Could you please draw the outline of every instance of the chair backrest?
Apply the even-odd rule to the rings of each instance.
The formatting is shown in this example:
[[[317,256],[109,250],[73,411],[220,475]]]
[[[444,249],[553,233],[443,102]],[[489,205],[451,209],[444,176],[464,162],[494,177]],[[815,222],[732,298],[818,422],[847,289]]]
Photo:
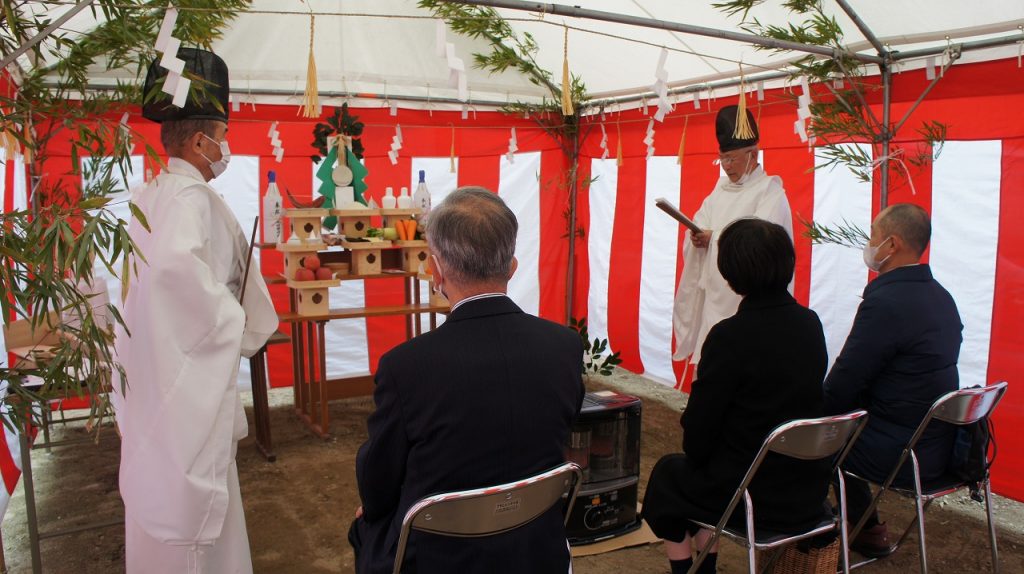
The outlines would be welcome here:
[[[846,414],[812,419],[799,419],[784,423],[775,428],[766,438],[744,477],[716,527],[716,533],[721,531],[739,503],[768,453],[773,452],[804,460],[818,460],[833,457],[837,453],[842,452],[834,461],[833,467],[836,468],[843,460],[862,429],[867,417],[866,410],[857,410]]]
[[[962,389],[948,393],[936,401],[931,408],[932,418],[956,425],[965,425],[970,424],[990,415],[1005,393],[1008,385],[1005,381],[985,387],[976,387]]]
[[[413,504],[405,514],[396,551],[394,573],[399,574],[411,529],[445,536],[464,537],[482,537],[500,534],[521,527],[535,519],[564,499],[566,511],[572,507],[582,478],[580,467],[574,463],[566,463],[542,473],[525,479],[500,485],[428,496]]]

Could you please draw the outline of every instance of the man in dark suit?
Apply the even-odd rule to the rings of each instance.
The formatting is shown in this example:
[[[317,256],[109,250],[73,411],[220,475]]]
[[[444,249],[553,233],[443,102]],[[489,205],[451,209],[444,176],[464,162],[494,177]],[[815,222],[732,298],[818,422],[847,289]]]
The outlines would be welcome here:
[[[431,211],[426,230],[435,285],[448,299],[453,309],[441,327],[397,347],[381,358],[375,380],[375,411],[368,420],[369,439],[360,447],[355,468],[362,505],[348,535],[356,554],[356,569],[359,574],[391,573],[401,523],[408,508],[420,498],[436,493],[495,485],[528,477],[563,463],[566,439],[583,400],[581,340],[568,328],[524,313],[504,294],[515,267],[516,217],[497,195],[477,186],[458,189]],[[557,506],[519,530],[490,538],[458,539],[413,532],[408,544],[402,572],[433,573],[566,573],[570,564],[561,511]]]
[[[836,414],[863,407],[870,413],[867,424],[843,465],[847,470],[876,482],[883,482],[898,460],[899,455],[935,400],[959,386],[957,364],[963,328],[952,296],[934,279],[928,265],[919,263],[930,239],[931,227],[927,212],[914,204],[895,204],[882,211],[871,225],[871,237],[864,249],[865,264],[880,275],[866,287],[850,333],[824,384],[825,413]],[[926,482],[944,474],[952,448],[954,428],[935,422],[916,445],[922,479]],[[866,556],[881,557],[893,552],[885,526],[874,512],[851,546]],[[871,493],[867,482],[858,480],[847,480],[849,519],[855,524],[870,505]],[[895,483],[906,486],[912,485],[912,470],[908,461],[901,469]]]

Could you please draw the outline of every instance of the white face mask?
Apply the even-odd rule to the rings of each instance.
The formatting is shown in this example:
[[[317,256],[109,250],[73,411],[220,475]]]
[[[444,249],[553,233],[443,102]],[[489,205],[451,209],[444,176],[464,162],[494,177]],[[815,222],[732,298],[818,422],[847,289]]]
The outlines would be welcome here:
[[[231,155],[228,143],[226,140],[218,142],[205,134],[201,134],[207,139],[214,143],[218,144],[222,155],[221,159],[217,161],[210,160],[205,154],[201,154],[210,164],[210,168],[213,173],[214,179],[226,171],[231,158]]]
[[[891,254],[887,256],[881,261],[876,261],[877,253],[884,244],[891,239],[891,235],[881,242],[876,246],[871,246],[870,241],[865,244],[863,250],[863,259],[866,266],[873,271],[878,272],[885,261],[891,257]]]

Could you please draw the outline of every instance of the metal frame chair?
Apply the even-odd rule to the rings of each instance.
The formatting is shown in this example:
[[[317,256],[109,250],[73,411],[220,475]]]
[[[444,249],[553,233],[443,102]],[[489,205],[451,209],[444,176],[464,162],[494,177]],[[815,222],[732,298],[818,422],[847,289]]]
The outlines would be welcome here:
[[[840,531],[843,572],[849,572],[849,559],[847,539],[845,482],[839,467],[862,430],[868,414],[862,409],[845,414],[814,419],[800,419],[781,424],[767,436],[716,526],[694,521],[703,528],[714,531],[703,552],[697,550],[689,574],[695,573],[716,541],[723,535],[748,549],[749,573],[757,573],[757,552],[774,549],[836,529]],[[803,460],[817,460],[836,457],[833,466],[838,482],[839,516],[823,520],[812,529],[795,534],[764,533],[760,537],[756,531],[753,502],[748,487],[769,451]],[[745,533],[731,528],[725,525],[742,498],[746,519]]]
[[[935,401],[903,450],[896,464],[883,483],[879,484],[848,471],[843,471],[847,475],[880,486],[867,509],[850,533],[855,538],[875,509],[886,490],[891,490],[899,494],[915,499],[916,515],[893,547],[893,552],[902,544],[916,524],[918,528],[920,543],[920,566],[922,574],[927,574],[927,559],[924,523],[924,513],[933,500],[967,487],[972,483],[949,476],[928,485],[927,489],[922,487],[918,459],[914,449],[930,423],[936,420],[959,426],[971,424],[991,414],[1005,393],[1008,385],[1005,381],[985,387],[966,388],[947,393]],[[998,555],[991,501],[991,487],[988,475],[981,481],[987,517],[993,572],[998,573]],[[909,457],[914,479],[913,489],[892,486],[896,476]],[[855,564],[854,568],[877,560],[873,558]]]
[[[525,479],[496,486],[432,495],[422,498],[409,508],[403,520],[396,551],[393,574],[400,573],[409,536],[412,530],[453,537],[487,537],[507,532],[523,526],[537,518],[560,501],[565,500],[563,510],[566,520],[575,500],[582,477],[580,467],[574,463],[566,463],[542,473]]]

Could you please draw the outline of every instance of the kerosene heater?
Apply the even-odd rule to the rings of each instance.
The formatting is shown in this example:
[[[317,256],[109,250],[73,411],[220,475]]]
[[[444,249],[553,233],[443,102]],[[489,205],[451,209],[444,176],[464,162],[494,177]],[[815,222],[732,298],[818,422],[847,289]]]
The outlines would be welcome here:
[[[583,476],[582,483],[566,527],[570,545],[583,545],[614,537],[639,528],[640,522],[637,512],[641,426],[641,402],[638,398],[609,391],[586,393],[580,414],[574,424],[566,450],[566,459],[581,466]]]

